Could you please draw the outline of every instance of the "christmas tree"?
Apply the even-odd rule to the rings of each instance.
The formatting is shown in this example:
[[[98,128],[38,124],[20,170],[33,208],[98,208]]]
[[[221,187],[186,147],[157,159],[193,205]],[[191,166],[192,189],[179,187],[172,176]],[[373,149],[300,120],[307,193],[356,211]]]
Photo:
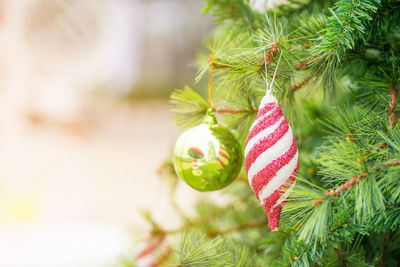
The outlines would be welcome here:
[[[266,90],[278,100],[297,141],[299,168],[286,178],[293,179],[289,190],[274,190],[278,197],[288,191],[289,198],[281,200],[282,212],[275,214],[279,224],[279,231],[270,232],[266,213],[277,205],[266,207],[259,195],[253,193],[254,186],[244,165],[251,161],[246,154],[246,163],[241,163],[241,170],[227,173],[237,179],[220,192],[230,197],[222,206],[210,200],[201,200],[195,208],[197,215],[189,216],[176,207],[184,222],[179,229],[164,229],[161,222],[154,221],[150,214],[145,214],[153,229],[144,242],[142,253],[136,258],[138,266],[158,266],[398,266],[400,262],[400,129],[398,121],[398,92],[400,81],[400,0],[295,0],[279,1],[269,6],[262,1],[236,0],[204,0],[204,12],[212,14],[217,24],[205,55],[199,57],[197,81],[209,80],[208,100],[188,87],[173,92],[171,96],[172,109],[176,114],[175,121],[183,130],[199,125],[211,113],[216,114],[217,122],[234,135],[243,154],[246,149],[257,113],[262,113],[260,105]],[[213,168],[206,169],[201,160],[214,155],[221,149],[210,144],[207,154],[192,148],[192,158],[185,163],[192,168],[194,173],[182,174],[186,177],[204,176],[206,171],[217,172],[229,166],[229,157],[225,155],[223,161],[214,159]],[[170,159],[161,169],[162,175],[170,178],[173,190],[179,180]],[[207,143],[206,137],[196,136],[198,142]],[[223,156],[229,149],[229,143],[224,145]]]

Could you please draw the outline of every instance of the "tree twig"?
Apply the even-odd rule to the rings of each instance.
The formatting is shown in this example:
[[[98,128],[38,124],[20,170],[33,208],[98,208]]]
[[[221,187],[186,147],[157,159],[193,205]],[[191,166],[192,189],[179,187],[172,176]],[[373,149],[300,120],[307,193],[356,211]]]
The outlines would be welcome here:
[[[389,112],[389,121],[390,127],[392,130],[395,126],[397,122],[398,116],[397,118],[396,106],[398,102],[397,95],[398,89],[393,87],[394,86],[390,86],[389,92],[389,96],[391,100],[389,104],[388,110]]]
[[[217,231],[210,231],[205,234],[209,237],[214,237],[218,235],[222,235],[227,234],[233,232],[241,231],[245,229],[252,228],[256,228],[264,226],[267,224],[267,221],[264,219],[260,220],[257,220],[248,222],[247,224],[235,226],[230,228],[215,230]]]
[[[324,193],[327,196],[340,195],[341,192],[348,189],[356,184],[360,182],[361,178],[366,177],[367,177],[371,174],[362,171],[356,176],[352,176],[347,182],[340,185],[336,188],[329,190]],[[383,168],[390,166],[395,166],[400,165],[400,161],[396,161],[395,160],[379,165],[374,165],[370,168],[374,169],[378,169]],[[314,207],[318,205],[319,203],[323,203],[325,199],[319,197],[314,200],[313,205]]]
[[[293,91],[296,91],[300,89],[310,81],[312,77],[310,75],[308,78],[307,76],[304,80],[290,86]]]
[[[224,107],[222,108],[215,108],[215,107],[213,108],[214,112],[219,113],[225,113],[234,114],[250,112],[258,112],[258,108],[253,108],[252,110],[244,109],[237,109]]]
[[[270,43],[270,47],[266,53],[265,57],[262,61],[263,69],[265,64],[268,65],[271,63],[274,57],[279,50],[279,44],[278,46],[277,42],[271,40]]]
[[[396,166],[400,164],[400,161],[393,160],[393,161],[388,162],[381,165],[374,165],[373,164],[372,169],[378,169],[390,166]]]
[[[368,177],[370,174],[366,172],[361,171],[357,176],[352,176],[349,180],[335,188],[324,192],[325,196],[331,196],[340,195],[341,192],[348,189],[356,184],[360,182],[361,178],[366,177]],[[314,200],[313,205],[315,207],[319,204],[324,202],[326,200],[323,198],[319,197]]]

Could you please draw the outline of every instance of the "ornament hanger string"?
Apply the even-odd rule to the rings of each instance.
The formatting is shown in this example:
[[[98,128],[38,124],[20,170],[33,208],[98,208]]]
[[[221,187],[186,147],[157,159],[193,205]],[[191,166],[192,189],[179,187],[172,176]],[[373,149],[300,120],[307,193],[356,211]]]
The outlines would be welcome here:
[[[209,69],[209,77],[208,88],[209,104],[210,108],[214,109],[212,102],[212,97],[213,79],[213,74],[214,64],[213,66],[212,61],[214,58],[213,54],[208,57]]]
[[[282,50],[280,54],[280,55],[278,59],[278,60],[274,73],[271,83],[269,90],[273,89],[272,88],[273,83],[278,69],[282,54]]]
[[[268,82],[267,66],[266,53],[266,49],[264,49],[264,56],[265,74],[266,88],[266,92],[271,92],[274,81],[280,62],[282,54],[282,49],[280,55],[278,59],[277,63],[273,76],[270,86]]]
[[[268,81],[267,67],[268,63],[267,65],[266,52],[266,48],[264,48],[264,60],[265,72],[265,76],[266,90],[268,91],[269,86]]]

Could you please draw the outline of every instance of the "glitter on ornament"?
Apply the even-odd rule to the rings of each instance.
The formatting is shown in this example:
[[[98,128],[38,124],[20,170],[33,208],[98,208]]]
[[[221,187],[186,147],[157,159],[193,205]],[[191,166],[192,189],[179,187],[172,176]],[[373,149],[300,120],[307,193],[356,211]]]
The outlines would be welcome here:
[[[297,143],[292,131],[286,119],[282,113],[281,107],[277,99],[272,95],[270,90],[267,90],[266,94],[262,100],[260,106],[259,111],[252,125],[246,142],[245,153],[245,167],[248,174],[249,183],[257,198],[261,203],[268,216],[269,227],[273,232],[278,230],[280,215],[282,207],[294,186],[299,165],[298,158]]]

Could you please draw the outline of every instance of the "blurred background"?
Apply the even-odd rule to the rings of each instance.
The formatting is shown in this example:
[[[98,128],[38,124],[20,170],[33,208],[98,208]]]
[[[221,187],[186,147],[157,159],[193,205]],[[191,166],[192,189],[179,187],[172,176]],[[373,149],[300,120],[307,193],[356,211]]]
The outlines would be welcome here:
[[[168,188],[157,175],[157,169],[163,161],[168,158],[179,131],[173,124],[168,105],[168,95],[175,88],[181,88],[186,84],[192,84],[196,69],[191,65],[213,26],[212,18],[201,16],[201,2],[197,0],[22,0],[14,1],[0,0],[0,266],[5,267],[64,267],[111,266],[120,255],[131,250],[137,234],[146,230],[147,225],[140,213],[141,209],[150,209],[157,220],[172,228],[180,222],[170,206]],[[176,199],[188,211],[199,193],[185,186],[179,186]]]

